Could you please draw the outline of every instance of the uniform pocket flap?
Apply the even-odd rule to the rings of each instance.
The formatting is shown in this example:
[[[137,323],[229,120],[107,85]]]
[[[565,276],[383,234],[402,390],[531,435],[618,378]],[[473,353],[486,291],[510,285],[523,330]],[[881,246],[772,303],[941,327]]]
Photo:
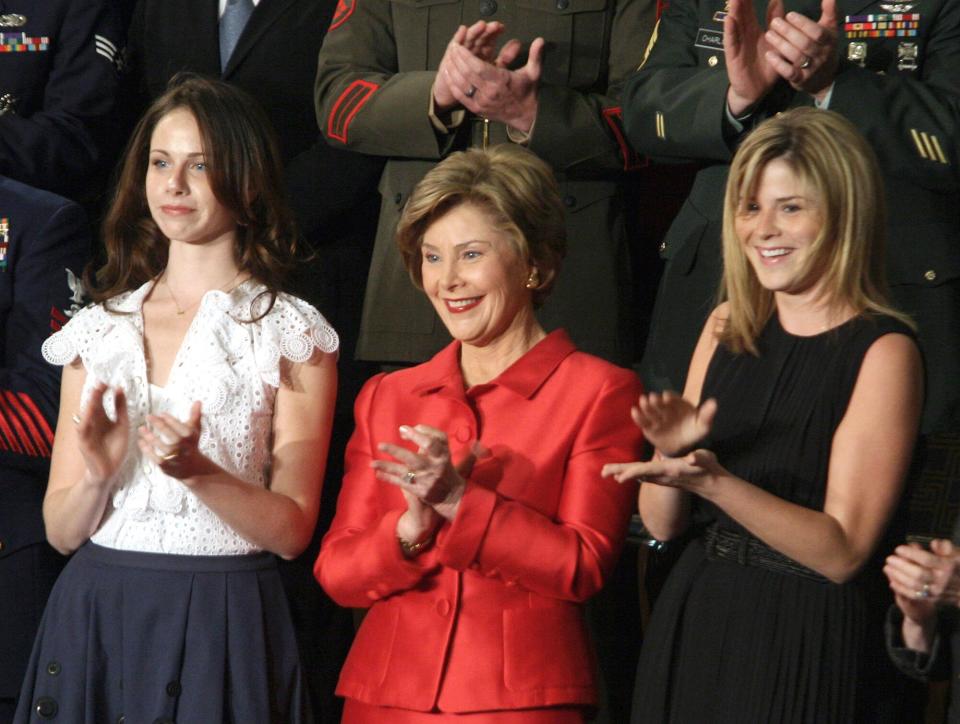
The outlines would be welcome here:
[[[605,10],[609,0],[517,0],[518,7],[529,9],[539,13],[561,15],[565,15],[583,12],[593,12]]]

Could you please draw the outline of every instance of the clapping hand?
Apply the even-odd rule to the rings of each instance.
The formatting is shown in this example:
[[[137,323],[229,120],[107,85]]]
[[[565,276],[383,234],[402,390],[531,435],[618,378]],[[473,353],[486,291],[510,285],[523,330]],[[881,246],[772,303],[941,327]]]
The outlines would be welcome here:
[[[105,484],[113,478],[126,456],[129,432],[129,420],[126,405],[125,394],[121,388],[114,389],[115,420],[111,420],[104,410],[103,399],[108,388],[105,383],[100,382],[93,387],[86,405],[80,415],[74,416],[80,450],[86,466],[88,476],[99,484]]]
[[[630,480],[676,488],[701,495],[716,478],[727,473],[710,450],[699,449],[679,458],[668,458],[658,457],[647,462],[611,463],[604,465],[601,472],[602,477],[611,477],[621,483]]]
[[[371,463],[378,479],[398,486],[404,493],[409,505],[412,498],[432,508],[438,515],[447,520],[452,520],[455,516],[466,486],[465,478],[469,475],[478,453],[477,445],[458,465],[453,465],[446,434],[442,431],[423,424],[411,427],[404,425],[399,428],[400,437],[418,445],[418,451],[414,452],[402,446],[385,442],[378,445],[380,451],[392,456],[395,460],[375,460]]]
[[[839,63],[837,47],[838,35],[836,12],[836,0],[822,0],[820,20],[815,21],[797,12],[791,12],[785,16],[772,19],[765,36],[770,49],[766,53],[766,61],[795,89],[818,97],[832,85]]]
[[[635,424],[643,430],[645,439],[667,456],[674,456],[690,449],[698,443],[709,433],[717,408],[716,400],[708,399],[698,408],[681,396],[669,390],[662,393],[655,392],[641,395],[636,406],[631,409],[631,416]]]
[[[199,449],[202,411],[200,402],[194,402],[187,420],[181,421],[169,414],[151,415],[147,417],[148,425],[140,427],[138,445],[144,456],[156,464],[166,474],[186,482],[189,478],[214,472],[216,467]]]
[[[757,20],[752,0],[730,0],[729,11],[724,21],[723,42],[727,69],[730,85],[727,96],[728,107],[734,116],[741,116],[766,96],[774,86],[779,77],[778,69],[769,61],[772,49],[767,35],[760,26]],[[770,0],[767,7],[766,22],[768,28],[784,15],[783,0]]]
[[[930,551],[925,550],[915,543],[901,545],[887,558],[884,569],[897,604],[907,621],[911,622],[918,631],[929,632],[934,623],[937,606],[960,606],[960,551],[950,541],[938,539],[931,542]],[[925,649],[915,640],[906,642],[913,648]]]

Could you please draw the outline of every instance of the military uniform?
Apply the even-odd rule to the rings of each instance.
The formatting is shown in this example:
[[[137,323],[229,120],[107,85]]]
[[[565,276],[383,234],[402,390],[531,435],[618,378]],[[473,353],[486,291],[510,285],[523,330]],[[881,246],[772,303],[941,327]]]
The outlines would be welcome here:
[[[122,36],[112,0],[46,0],[42,2],[4,0],[0,4],[0,174],[30,185],[68,195],[89,197],[104,168],[103,150],[110,138],[118,78],[117,74]]]
[[[44,362],[40,347],[52,330],[59,329],[80,302],[79,286],[72,274],[79,275],[88,258],[90,241],[86,218],[79,206],[58,196],[0,177],[0,721],[4,721],[4,706],[16,697],[46,600],[63,560],[47,545],[41,511],[58,408],[60,370]]]
[[[879,157],[888,195],[888,273],[894,303],[917,321],[927,370],[927,401],[923,422],[924,431],[960,429],[960,185],[960,2],[949,0],[884,1],[838,0],[840,65],[828,107],[849,119],[864,133]],[[696,341],[714,301],[722,265],[720,242],[723,197],[728,168],[739,137],[726,117],[727,78],[722,43],[723,0],[673,0],[660,21],[654,46],[641,71],[628,82],[624,92],[624,121],[629,139],[639,151],[658,157],[691,159],[704,163],[689,197],[660,248],[666,262],[642,369],[645,384],[654,389],[681,389]],[[813,103],[813,99],[781,82],[754,113],[753,123],[790,106]],[[786,8],[818,19],[820,4],[811,0],[786,0]],[[757,17],[764,18],[767,2],[757,2]]]
[[[435,71],[457,26],[481,20],[504,22],[504,38],[518,37],[526,46],[539,35],[547,41],[538,100],[538,115],[527,146],[556,170],[567,212],[568,255],[556,288],[540,316],[546,327],[565,326],[580,349],[623,363],[631,358],[629,267],[619,183],[623,171],[637,163],[622,137],[618,96],[624,78],[640,64],[654,5],[647,0],[483,0],[475,4],[454,0],[400,0],[373,2],[341,1],[320,54],[316,91],[318,120],[330,143],[389,158],[380,182],[382,205],[366,297],[358,351],[363,359],[412,362],[426,360],[450,338],[423,294],[412,286],[392,238],[400,212],[414,186],[437,162],[455,150],[509,141],[505,125],[469,116],[462,124],[446,133],[437,131],[428,114]]]

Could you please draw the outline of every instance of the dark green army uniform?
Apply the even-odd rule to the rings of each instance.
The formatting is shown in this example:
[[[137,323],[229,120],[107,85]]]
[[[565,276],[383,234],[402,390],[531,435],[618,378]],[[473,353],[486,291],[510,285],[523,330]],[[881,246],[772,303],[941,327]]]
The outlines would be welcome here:
[[[960,3],[955,0],[922,0],[896,3],[838,0],[840,66],[828,107],[849,119],[864,133],[879,157],[888,194],[888,275],[894,303],[917,321],[926,364],[928,387],[923,430],[960,430],[960,130]],[[642,370],[645,384],[652,389],[681,389],[696,341],[714,301],[721,270],[720,236],[724,187],[738,135],[726,117],[727,78],[722,43],[724,0],[673,0],[658,25],[656,41],[642,70],[627,83],[623,96],[624,122],[630,140],[639,151],[657,157],[692,159],[704,163],[689,197],[660,249],[666,263]],[[813,105],[813,99],[781,82],[755,112],[748,126],[792,105]],[[821,14],[818,2],[786,0],[786,7],[816,19]],[[756,4],[758,18],[766,16],[766,2]]]
[[[636,158],[626,145],[621,128],[618,95],[624,79],[640,65],[652,24],[654,5],[650,0],[484,0],[468,3],[457,0],[402,0],[367,2],[344,0],[339,6],[320,54],[316,93],[318,119],[329,143],[389,158],[380,183],[382,209],[366,295],[358,352],[362,359],[411,363],[427,359],[450,338],[423,293],[413,288],[392,238],[400,212],[414,186],[438,161],[455,150],[510,141],[505,126],[468,115],[456,128],[438,131],[428,114],[435,71],[457,26],[482,19],[505,23],[504,39],[518,37],[527,48],[534,37],[543,36],[547,42],[538,100],[538,113],[528,146],[556,170],[568,216],[568,254],[557,287],[540,314],[545,327],[566,326],[579,348],[619,362],[630,361],[632,328],[629,322],[630,274],[619,182],[624,171],[635,165]]]

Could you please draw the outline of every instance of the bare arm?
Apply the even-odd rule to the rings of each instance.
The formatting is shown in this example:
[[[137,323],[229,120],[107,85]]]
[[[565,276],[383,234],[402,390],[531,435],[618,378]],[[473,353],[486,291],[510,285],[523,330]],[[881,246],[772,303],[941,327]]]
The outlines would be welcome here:
[[[51,545],[62,553],[67,554],[77,549],[95,532],[102,518],[112,487],[112,479],[127,454],[129,430],[123,391],[116,391],[117,421],[112,423],[105,415],[102,402],[106,388],[103,384],[96,386],[82,413],[80,409],[81,394],[87,375],[80,362],[76,361],[64,369],[62,377],[59,413],[51,461],[51,471],[43,508],[47,537]],[[82,418],[78,424],[74,420],[74,414]]]
[[[641,484],[639,494],[639,509],[641,518],[645,526],[652,536],[658,540],[669,540],[683,533],[688,524],[690,507],[689,494],[682,490],[653,485]],[[697,406],[700,400],[703,383],[709,363],[717,346],[716,332],[726,314],[726,303],[716,308],[706,322],[691,360],[683,395],[683,399],[693,406]],[[605,468],[604,473],[609,475],[612,471]],[[648,436],[651,442],[656,446],[657,442]],[[658,450],[656,456],[664,455]]]
[[[854,577],[877,544],[899,498],[915,442],[923,396],[920,355],[913,341],[903,335],[889,334],[876,341],[865,356],[847,411],[833,438],[824,506],[822,512],[789,502],[727,472],[709,451],[699,449],[684,458],[635,464],[618,472],[618,478],[635,477],[680,491],[693,492],[712,502],[766,544],[837,583]]]
[[[293,559],[306,548],[315,527],[331,429],[337,382],[335,355],[317,352],[309,362],[302,364],[281,363],[282,381],[276,397],[273,426],[272,473],[268,489],[252,485],[228,473],[201,454],[196,447],[200,429],[200,408],[197,402],[188,421],[180,422],[166,415],[148,418],[154,431],[141,430],[140,449],[169,474],[179,478],[225,523],[247,540],[286,559]],[[166,462],[157,452],[166,449],[173,438],[183,453]]]

